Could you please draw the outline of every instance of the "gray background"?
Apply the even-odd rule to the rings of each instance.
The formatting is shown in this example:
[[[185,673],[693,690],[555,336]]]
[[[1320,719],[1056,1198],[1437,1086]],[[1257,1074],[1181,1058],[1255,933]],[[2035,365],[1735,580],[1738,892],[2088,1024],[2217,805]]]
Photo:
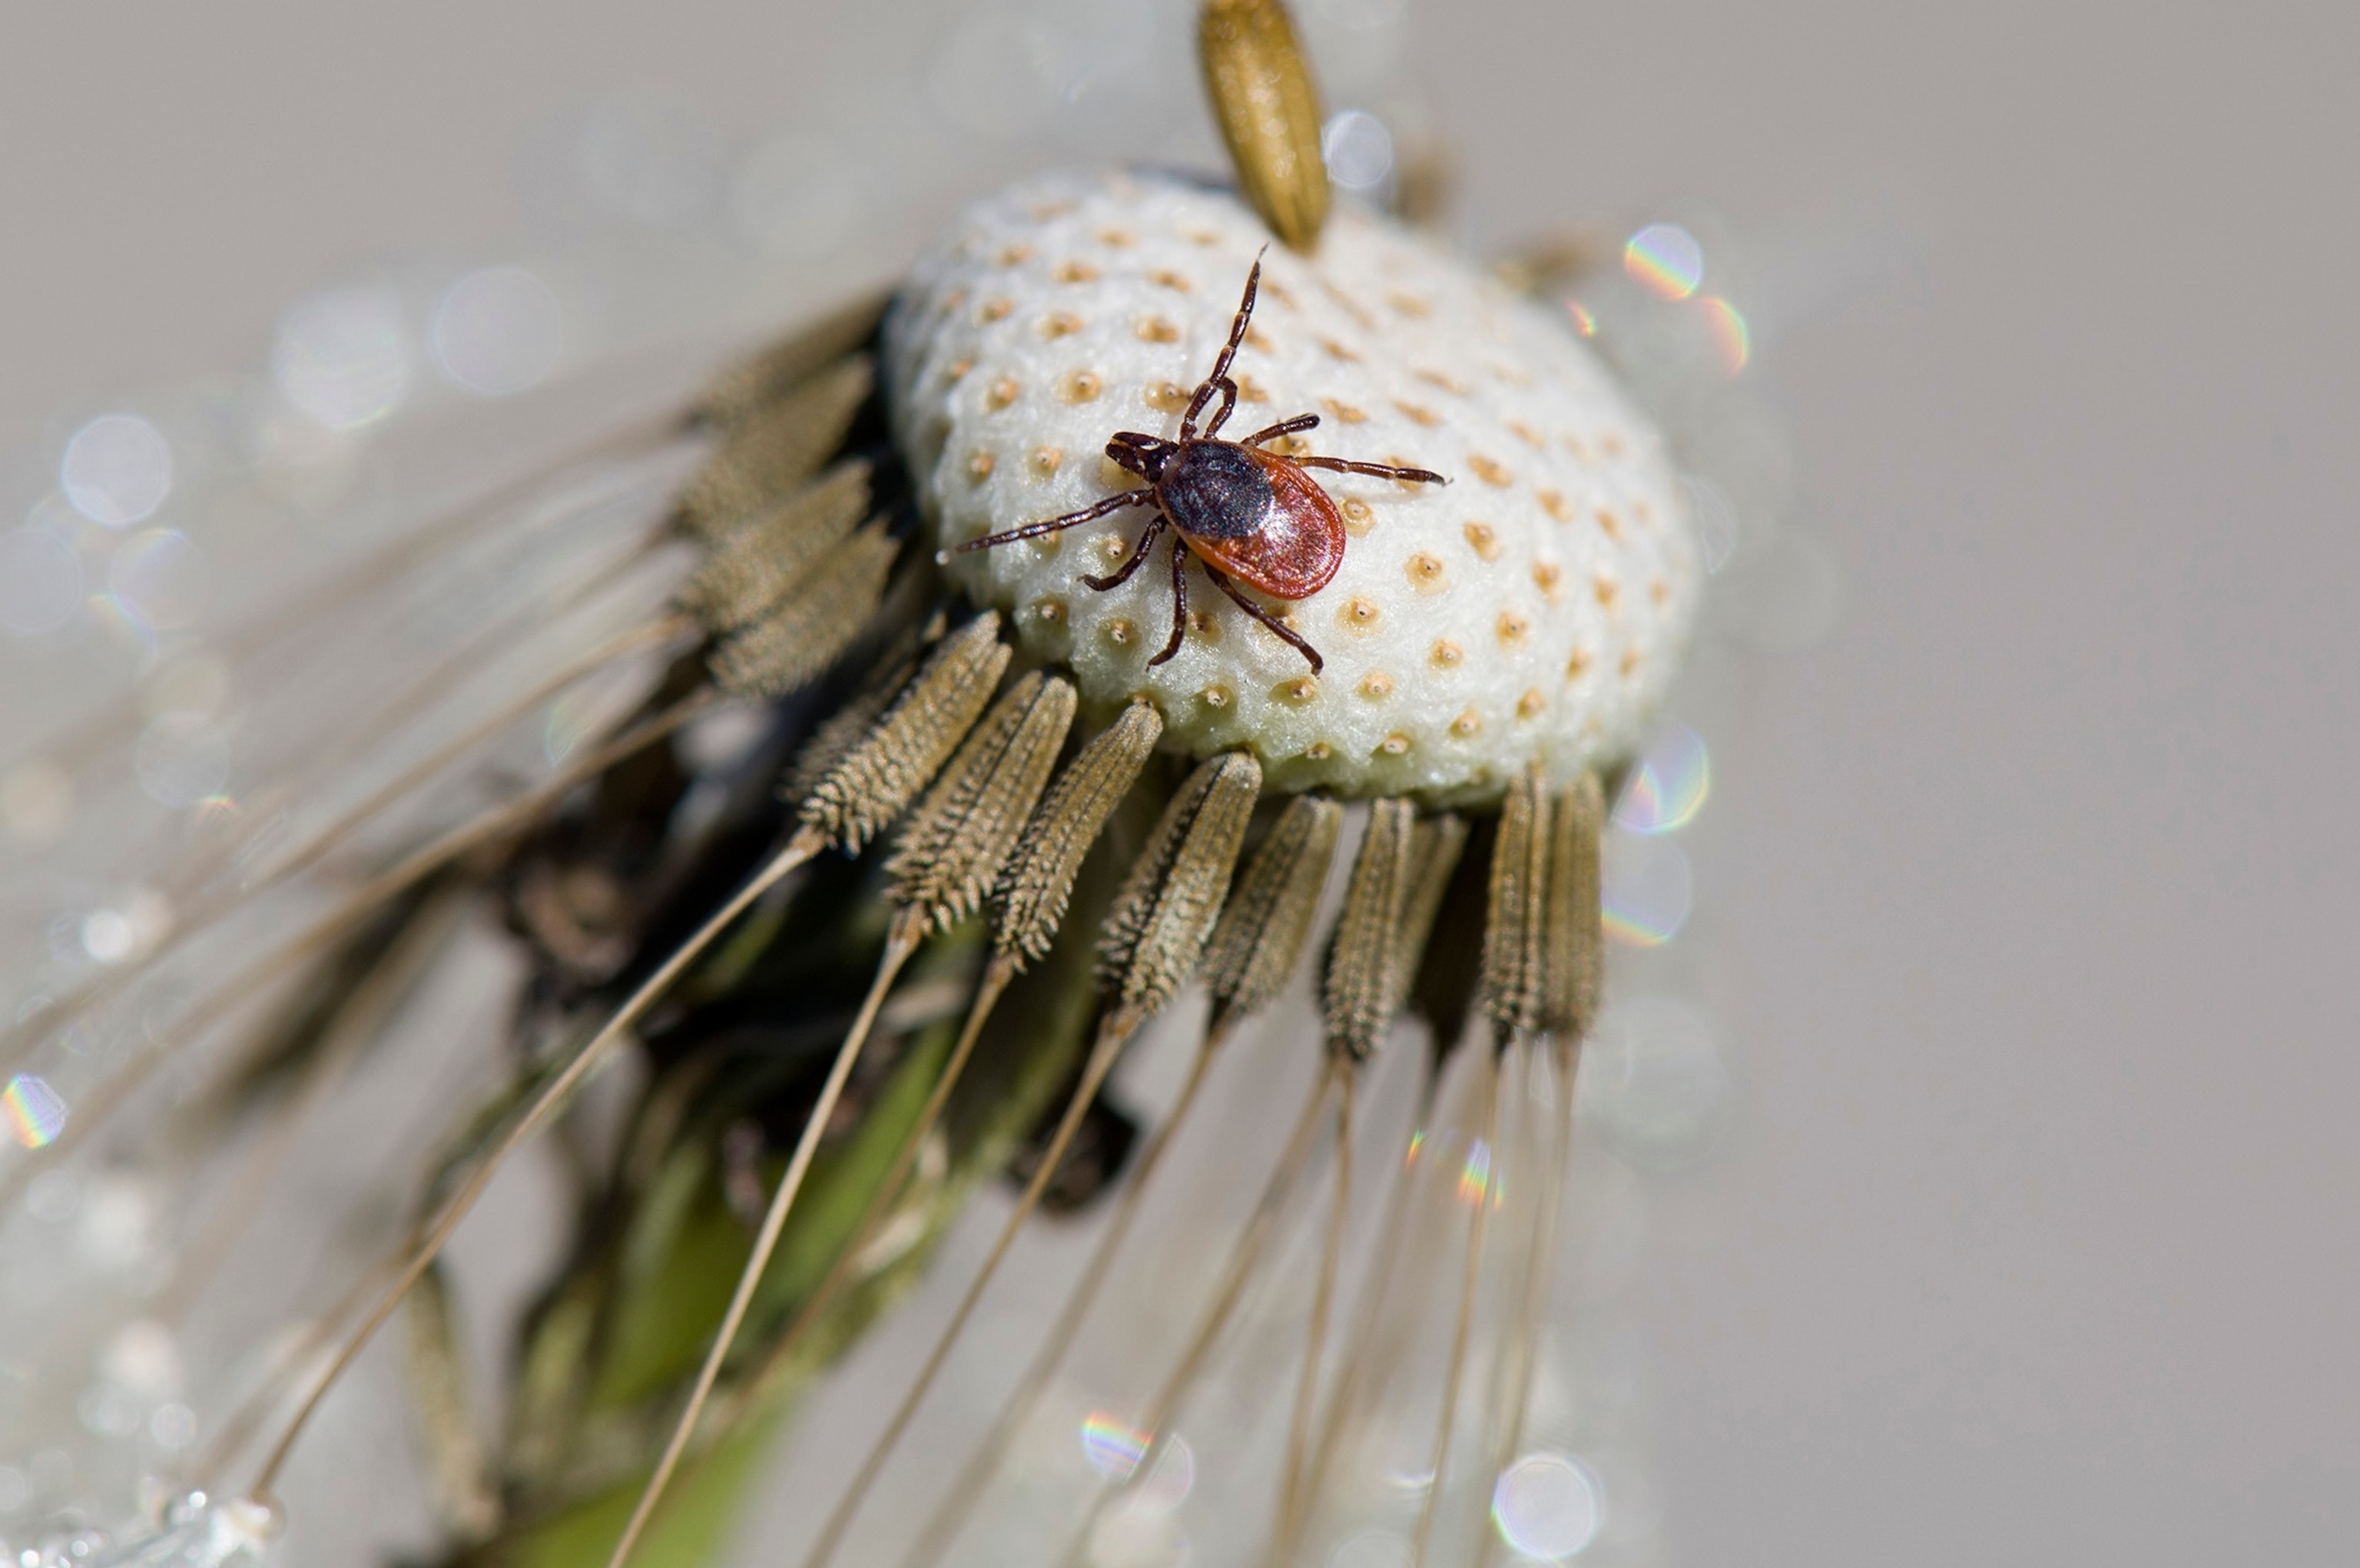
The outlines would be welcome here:
[[[2360,1080],[2346,970],[2360,927],[2360,835],[2350,825],[2360,319],[2353,291],[2355,14],[2347,5],[1610,4],[1480,0],[1422,10],[1429,85],[1486,233],[1694,196],[1747,225],[1863,205],[1906,241],[1900,285],[1871,288],[1780,342],[1771,372],[1801,454],[1799,510],[1845,561],[1848,611],[1830,640],[1762,666],[1712,804],[1722,837],[1700,894],[1734,956],[1715,999],[1740,1038],[1746,1114],[1721,1160],[1658,1194],[1646,1285],[1660,1364],[1659,1449],[1677,1554],[1689,1564],[2342,1561],[2360,1539],[2360,1360],[2353,1343]],[[281,304],[356,258],[398,247],[486,245],[515,225],[508,154],[551,108],[623,84],[669,84],[740,130],[890,44],[857,9],[788,4],[255,4],[13,5],[0,29],[0,423],[10,436],[61,406],[252,361]]]

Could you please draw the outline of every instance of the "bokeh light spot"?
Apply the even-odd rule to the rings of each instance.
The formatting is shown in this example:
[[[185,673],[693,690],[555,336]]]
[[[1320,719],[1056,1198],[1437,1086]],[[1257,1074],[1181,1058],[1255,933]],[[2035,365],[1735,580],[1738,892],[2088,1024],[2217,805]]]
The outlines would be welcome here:
[[[0,1094],[0,1112],[18,1143],[27,1149],[40,1149],[55,1140],[65,1127],[69,1105],[41,1077],[21,1072],[13,1076]]]
[[[1703,275],[1701,247],[1689,232],[1676,224],[1654,224],[1638,230],[1626,242],[1623,263],[1626,273],[1643,287],[1667,300],[1684,300],[1695,293]]]
[[[435,306],[428,334],[435,364],[444,378],[464,389],[486,397],[509,396],[540,384],[557,367],[563,346],[563,312],[555,295],[539,277],[523,268],[501,266],[465,274],[445,290]]]
[[[1692,909],[1693,880],[1688,859],[1671,839],[1617,830],[1609,834],[1605,845],[1602,899],[1606,934],[1614,940],[1634,947],[1656,947],[1672,939],[1684,926]]]
[[[54,535],[36,529],[21,528],[0,533],[0,627],[18,636],[38,636],[65,624],[83,600],[84,580],[80,558],[71,544]]]
[[[1538,1452],[1523,1455],[1502,1472],[1494,1488],[1491,1511],[1494,1524],[1502,1541],[1513,1550],[1527,1557],[1552,1562],[1567,1560],[1584,1551],[1597,1536],[1601,1516],[1600,1487],[1594,1475],[1580,1461],[1564,1453]]]
[[[361,285],[321,291],[298,301],[281,315],[273,349],[273,381],[288,403],[317,423],[333,430],[355,430],[386,417],[402,403],[411,387],[412,362],[400,302],[390,287]]]
[[[133,414],[110,413],[88,422],[69,439],[60,466],[60,486],[71,505],[84,517],[108,527],[126,527],[153,515],[171,491],[174,466],[169,442],[150,422]]]
[[[1373,115],[1357,109],[1342,111],[1329,118],[1322,136],[1324,159],[1332,181],[1348,190],[1365,193],[1382,187],[1393,171],[1395,157],[1393,137],[1383,122]]]
[[[1667,724],[1644,754],[1612,815],[1614,827],[1644,836],[1670,833],[1686,827],[1699,812],[1710,795],[1710,757],[1706,743],[1689,728],[1676,721]]]
[[[119,547],[109,564],[108,589],[150,626],[161,630],[187,627],[200,618],[207,599],[208,579],[203,554],[188,537],[174,530],[159,529],[140,532]]]

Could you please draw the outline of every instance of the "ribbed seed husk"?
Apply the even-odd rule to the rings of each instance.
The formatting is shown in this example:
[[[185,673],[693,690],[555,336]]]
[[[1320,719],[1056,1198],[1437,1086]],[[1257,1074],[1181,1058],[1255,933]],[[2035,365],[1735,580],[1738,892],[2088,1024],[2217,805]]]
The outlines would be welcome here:
[[[929,930],[942,930],[974,913],[994,883],[1046,784],[1076,710],[1076,694],[1070,683],[1035,671],[1012,685],[959,748],[913,814],[886,870],[895,902],[923,911]]]
[[[1315,243],[1329,209],[1330,192],[1321,141],[1324,122],[1318,100],[1284,6],[1278,0],[1207,0],[1199,25],[1199,49],[1208,93],[1244,194],[1275,234],[1293,249],[1306,250]]]
[[[1553,807],[1548,885],[1545,1025],[1562,1040],[1578,1041],[1586,1037],[1595,1019],[1602,983],[1603,948],[1601,849],[1605,820],[1604,794],[1596,773],[1585,773],[1576,784],[1559,795]]]
[[[1207,947],[1203,970],[1223,1021],[1247,1016],[1268,1005],[1289,981],[1308,941],[1343,819],[1343,806],[1322,797],[1305,795],[1290,801],[1237,880]]]
[[[716,544],[679,591],[679,603],[713,632],[729,631],[757,619],[792,592],[829,552],[845,539],[866,514],[871,497],[871,466],[865,459],[842,462],[777,507]]]
[[[874,389],[875,370],[869,356],[856,355],[835,364],[734,427],[682,492],[677,513],[683,529],[706,539],[724,538],[790,497],[840,449],[856,412]]]
[[[1404,987],[1396,970],[1402,957],[1401,923],[1412,872],[1414,811],[1408,801],[1376,800],[1354,864],[1330,949],[1323,993],[1323,1029],[1328,1050],[1360,1062],[1371,1056],[1392,1019],[1393,1003]]]
[[[1529,770],[1507,791],[1493,853],[1479,989],[1484,1009],[1500,1041],[1538,1027],[1542,1015],[1550,805],[1536,770]]]
[[[1162,717],[1151,704],[1134,701],[1110,727],[1085,745],[1062,773],[1029,824],[1003,874],[995,900],[999,906],[996,948],[1019,969],[1047,955],[1062,921],[1081,862],[1114,809],[1131,788],[1163,731]]]
[[[852,353],[874,334],[891,296],[888,291],[857,298],[795,329],[775,344],[724,369],[708,383],[692,408],[691,419],[698,423],[725,430],[747,422],[795,389],[824,367]]]
[[[1413,829],[1410,849],[1411,867],[1399,925],[1393,970],[1394,989],[1386,1001],[1388,1014],[1396,1014],[1405,1004],[1447,890],[1468,840],[1468,827],[1464,819],[1449,813],[1417,822]]]
[[[920,654],[942,634],[938,624],[925,628],[907,627],[901,631],[844,704],[817,726],[797,753],[777,797],[796,806],[866,738],[880,718],[907,687],[917,670]]]
[[[1114,900],[1100,935],[1098,956],[1102,988],[1114,994],[1126,1010],[1144,1016],[1160,1010],[1194,972],[1224,897],[1261,784],[1261,765],[1247,752],[1229,752],[1205,761],[1168,805],[1149,843]]]
[[[935,774],[981,712],[1012,655],[999,639],[1000,617],[988,610],[945,641],[867,737],[814,786],[801,806],[801,820],[848,851],[857,851],[890,823]]]
[[[796,689],[822,673],[844,652],[876,611],[899,546],[880,521],[859,530],[815,565],[796,590],[723,643],[710,663],[716,683],[732,696],[770,699]]]

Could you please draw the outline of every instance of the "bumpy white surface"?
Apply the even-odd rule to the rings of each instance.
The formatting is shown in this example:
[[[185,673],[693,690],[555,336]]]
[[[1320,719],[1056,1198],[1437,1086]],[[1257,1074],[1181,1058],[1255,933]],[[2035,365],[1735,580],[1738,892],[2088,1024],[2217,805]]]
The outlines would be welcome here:
[[[1151,513],[1130,509],[1049,538],[951,557],[950,573],[978,601],[1009,612],[1030,654],[1072,667],[1087,702],[1100,709],[1146,692],[1165,714],[1167,741],[1197,752],[1250,745],[1275,787],[1464,799],[1489,795],[1536,757],[1555,778],[1626,756],[1640,740],[1670,680],[1700,591],[1699,554],[1664,440],[1566,325],[1423,239],[1360,210],[1338,210],[1314,258],[1289,253],[1232,197],[1153,177],[1107,173],[1040,178],[985,201],[916,270],[888,327],[888,371],[899,439],[944,546],[1076,510],[1137,481],[1101,455],[1118,429],[1175,437],[1186,395],[1211,369],[1256,252],[1269,245],[1253,330],[1233,366],[1243,396],[1223,435],[1234,438],[1302,411],[1323,416],[1295,451],[1428,467],[1452,478],[1447,488],[1317,471],[1349,533],[1343,566],[1323,591],[1280,609],[1327,660],[1322,675],[1190,569],[1191,631],[1175,659],[1150,669],[1172,626],[1170,572],[1162,552],[1120,588],[1098,594],[1077,580],[1120,562]]]

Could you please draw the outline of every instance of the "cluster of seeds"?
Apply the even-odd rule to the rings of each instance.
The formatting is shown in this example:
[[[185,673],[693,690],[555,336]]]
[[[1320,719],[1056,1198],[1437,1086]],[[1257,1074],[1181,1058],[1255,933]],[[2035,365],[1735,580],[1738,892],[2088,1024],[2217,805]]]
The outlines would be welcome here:
[[[1657,706],[1693,616],[1701,570],[1665,444],[1565,325],[1415,236],[1367,213],[1341,211],[1311,257],[1270,249],[1251,328],[1233,367],[1240,400],[1225,437],[1304,412],[1320,415],[1317,431],[1277,438],[1270,451],[1433,468],[1454,481],[1446,488],[1322,472],[1349,535],[1343,566],[1328,587],[1301,602],[1264,601],[1325,656],[1323,672],[1207,587],[1191,593],[1191,632],[1176,658],[1151,668],[1172,623],[1169,574],[1158,565],[1102,594],[1081,579],[1109,574],[1128,554],[1149,513],[1131,508],[1071,532],[954,559],[950,570],[975,598],[1008,612],[1029,653],[1069,664],[1091,710],[1145,696],[1164,712],[1170,741],[1201,754],[1240,746],[1257,752],[1273,786],[1453,799],[1492,797],[1531,761],[1559,779],[1628,754]],[[1077,510],[1139,481],[1102,455],[1119,430],[1168,438],[1228,333],[1246,274],[1270,236],[1230,196],[1151,177],[1063,175],[1022,185],[976,208],[956,237],[920,266],[888,325],[886,368],[899,441],[941,545],[950,546]]]

